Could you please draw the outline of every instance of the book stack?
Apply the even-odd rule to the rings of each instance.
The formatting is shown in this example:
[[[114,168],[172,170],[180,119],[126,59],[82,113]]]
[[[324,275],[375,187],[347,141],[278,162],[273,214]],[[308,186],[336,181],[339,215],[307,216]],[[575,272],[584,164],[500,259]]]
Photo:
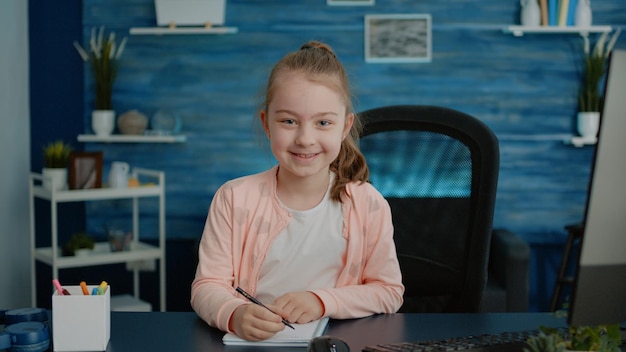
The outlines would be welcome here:
[[[560,26],[562,27],[575,25],[575,18],[578,1],[585,1],[583,0],[539,0],[541,15],[541,26]]]

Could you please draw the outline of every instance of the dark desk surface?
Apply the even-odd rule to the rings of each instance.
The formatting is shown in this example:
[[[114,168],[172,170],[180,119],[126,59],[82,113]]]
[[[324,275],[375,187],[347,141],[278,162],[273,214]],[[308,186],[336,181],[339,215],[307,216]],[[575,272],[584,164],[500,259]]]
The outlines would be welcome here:
[[[380,315],[354,320],[331,320],[326,334],[343,338],[350,346],[352,352],[360,352],[365,346],[383,343],[434,339],[510,331],[519,331],[536,329],[540,326],[565,326],[565,320],[555,318],[551,313],[490,313],[488,314],[402,314]],[[257,347],[223,346],[222,339],[223,333],[207,325],[192,312],[157,312],[145,313],[111,312],[111,335],[107,352],[142,351],[233,351],[259,351],[264,350]],[[272,347],[270,351],[305,351],[307,348],[280,348]]]

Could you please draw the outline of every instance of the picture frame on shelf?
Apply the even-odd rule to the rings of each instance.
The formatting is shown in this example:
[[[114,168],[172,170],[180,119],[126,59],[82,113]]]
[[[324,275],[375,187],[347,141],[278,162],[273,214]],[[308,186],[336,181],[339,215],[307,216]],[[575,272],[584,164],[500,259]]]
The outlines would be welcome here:
[[[370,6],[374,5],[375,1],[376,0],[327,0],[327,5],[336,6]]]
[[[69,165],[69,188],[74,190],[81,189],[87,189],[102,188],[103,151],[98,151],[96,152],[73,152],[70,154]]]
[[[432,27],[430,14],[374,14],[365,16],[365,61],[369,63],[419,63],[432,62]]]

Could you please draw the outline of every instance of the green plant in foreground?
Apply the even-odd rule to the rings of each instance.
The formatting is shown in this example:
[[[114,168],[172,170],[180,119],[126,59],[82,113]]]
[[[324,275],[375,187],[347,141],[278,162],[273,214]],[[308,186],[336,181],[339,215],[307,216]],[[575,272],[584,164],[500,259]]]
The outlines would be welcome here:
[[[523,349],[527,352],[561,352],[565,350],[578,351],[620,352],[621,338],[619,324],[611,324],[609,325],[570,327],[567,330],[567,334],[563,335],[562,330],[554,328],[541,327],[542,332],[528,340],[529,349]]]
[[[527,343],[530,348],[524,348],[524,352],[560,352],[564,351],[565,347],[561,339],[559,335],[547,334],[542,332],[537,335],[528,339]]]
[[[621,344],[620,329],[619,325],[615,324],[611,325],[588,326],[578,327],[569,327],[570,340],[565,342],[568,349],[579,351],[591,351],[614,352],[621,352],[619,347]]]

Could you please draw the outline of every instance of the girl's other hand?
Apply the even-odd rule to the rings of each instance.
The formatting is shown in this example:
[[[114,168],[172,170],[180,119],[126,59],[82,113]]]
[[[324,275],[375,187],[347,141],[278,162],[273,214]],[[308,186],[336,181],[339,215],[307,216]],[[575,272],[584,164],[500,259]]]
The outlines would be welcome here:
[[[316,320],[321,318],[324,312],[324,308],[323,304],[317,296],[311,292],[306,291],[304,292],[294,292],[285,294],[277,299],[274,303],[277,308],[287,316],[283,316],[287,321],[301,324]]]
[[[231,329],[238,336],[246,340],[253,341],[261,341],[269,338],[278,332],[283,330],[285,327],[280,316],[271,312],[264,308],[255,304],[244,304],[235,309],[229,324]]]

